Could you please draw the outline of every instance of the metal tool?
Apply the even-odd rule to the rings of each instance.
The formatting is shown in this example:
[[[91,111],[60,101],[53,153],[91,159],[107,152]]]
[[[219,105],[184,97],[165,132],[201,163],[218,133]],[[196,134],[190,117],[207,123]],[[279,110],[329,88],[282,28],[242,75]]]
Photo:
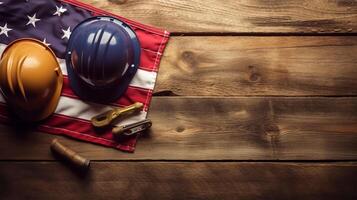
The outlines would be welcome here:
[[[152,125],[152,124],[151,120],[147,119],[132,124],[121,126],[120,126],[113,128],[112,132],[115,137],[124,136],[128,136],[133,135],[137,133],[145,130],[151,127]]]
[[[103,127],[108,125],[115,119],[119,117],[120,117],[131,114],[142,109],[143,105],[142,103],[137,102],[129,106],[122,108],[113,109],[93,117],[91,120],[93,126],[98,127]]]

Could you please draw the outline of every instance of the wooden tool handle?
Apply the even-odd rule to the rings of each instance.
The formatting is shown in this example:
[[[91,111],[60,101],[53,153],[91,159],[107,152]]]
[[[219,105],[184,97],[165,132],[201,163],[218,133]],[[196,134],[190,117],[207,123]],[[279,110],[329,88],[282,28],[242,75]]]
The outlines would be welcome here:
[[[51,146],[51,150],[56,153],[60,156],[68,161],[73,164],[73,165],[82,169],[87,169],[90,165],[90,160],[83,157],[79,155],[79,154],[60,143],[57,139],[54,139],[52,142]]]

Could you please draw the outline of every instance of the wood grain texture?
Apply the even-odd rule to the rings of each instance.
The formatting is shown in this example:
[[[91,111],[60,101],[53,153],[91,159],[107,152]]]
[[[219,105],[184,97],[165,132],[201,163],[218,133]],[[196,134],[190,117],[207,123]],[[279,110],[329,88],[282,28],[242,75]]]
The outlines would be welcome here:
[[[150,1],[142,0],[82,0],[82,1],[130,19],[138,21],[147,24],[167,29],[172,32],[184,33],[201,32],[214,32],[221,33],[225,32],[236,33],[339,33],[357,33],[357,5],[356,1],[350,0],[278,0],[271,1],[267,0],[227,0],[223,1],[217,0],[209,0],[205,1],[197,0],[154,0]]]
[[[49,163],[45,162],[26,163],[18,162],[0,162],[0,196],[5,199],[52,199],[93,199],[97,200],[106,199],[241,199],[356,199],[357,171],[357,165],[349,163],[329,164],[310,164],[246,163],[167,163],[163,162],[155,163],[125,163],[92,163],[90,172],[84,176],[80,176],[62,164],[53,162]]]
[[[170,41],[163,57],[155,91],[159,93],[183,95],[233,96],[237,95],[248,96],[273,95],[282,96],[357,95],[357,42],[357,37],[349,37],[173,37]]]
[[[124,153],[117,150],[94,145],[77,142],[72,140],[60,139],[63,143],[89,159],[101,160],[235,160],[357,160],[357,98],[225,98],[155,97],[152,102],[151,110],[149,116],[153,122],[153,126],[150,132],[140,138],[135,154]],[[41,160],[54,159],[50,153],[49,148],[51,140],[55,136],[42,133],[29,133],[2,126],[0,136],[0,159],[11,160]]]

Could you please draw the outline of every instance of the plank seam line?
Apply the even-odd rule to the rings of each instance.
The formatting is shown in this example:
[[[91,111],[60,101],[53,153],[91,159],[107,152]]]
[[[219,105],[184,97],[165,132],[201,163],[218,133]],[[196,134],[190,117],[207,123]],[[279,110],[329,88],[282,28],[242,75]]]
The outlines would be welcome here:
[[[172,163],[178,162],[183,163],[231,163],[229,162],[236,163],[274,163],[279,164],[290,163],[309,164],[313,163],[318,164],[318,163],[322,164],[337,163],[348,163],[357,164],[357,158],[356,160],[352,159],[340,160],[171,160],[159,159],[155,160],[149,159],[127,160],[98,160],[94,159],[90,161],[93,163],[141,163],[139,162],[145,163],[143,162],[152,163],[157,163],[161,162]],[[0,160],[0,163],[7,163],[5,162],[18,163],[22,162],[25,163],[32,163],[30,162],[37,163],[45,162],[52,163],[60,163],[63,161],[57,160],[28,160],[2,159],[4,160]]]
[[[282,33],[274,32],[258,33],[256,32],[252,33],[232,32],[171,32],[169,36],[174,37],[199,36],[203,36],[207,37],[214,36],[261,36],[287,36],[285,37],[294,36],[300,37],[309,36],[357,36],[357,32],[353,32],[331,33],[333,32],[327,33],[329,32],[323,33]]]
[[[171,95],[165,96],[155,96],[155,95],[152,97],[157,98],[170,98],[175,99],[173,98],[180,99],[185,99],[183,98],[192,99],[196,98],[199,99],[216,99],[218,98],[223,99],[248,98],[264,99],[265,98],[277,99],[281,98],[290,99],[302,99],[306,98],[315,99],[329,99],[327,98],[334,99],[340,99],[338,98],[345,99],[355,99],[357,98],[357,94],[356,96],[280,96],[268,95],[262,96],[264,95],[258,96],[260,95],[248,96],[250,95],[244,96],[169,96]]]

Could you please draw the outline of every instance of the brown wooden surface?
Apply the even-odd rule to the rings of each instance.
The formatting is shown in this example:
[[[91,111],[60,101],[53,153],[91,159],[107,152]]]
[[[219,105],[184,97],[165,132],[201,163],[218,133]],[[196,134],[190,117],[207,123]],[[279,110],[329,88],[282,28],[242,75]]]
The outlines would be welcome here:
[[[128,18],[167,29],[174,33],[162,58],[156,89],[148,117],[154,121],[151,131],[140,138],[136,152],[132,154],[49,134],[29,132],[22,129],[0,125],[0,199],[311,199],[357,199],[357,8],[355,0],[261,0],[224,1],[214,0],[204,1],[154,0],[150,1],[136,0],[83,0],[88,3]],[[58,138],[65,144],[87,157],[93,160],[89,174],[80,173],[54,158],[49,149],[52,138]]]
[[[357,101],[353,98],[294,98],[290,97],[268,98],[234,98],[154,97],[149,116],[152,120],[154,125],[149,133],[140,138],[136,152],[132,154],[118,152],[117,150],[61,138],[64,143],[86,157],[97,160],[199,160],[296,160],[300,159],[309,160],[347,160],[357,159]],[[54,159],[49,150],[49,144],[56,136],[40,133],[31,133],[4,127],[4,132],[0,133],[0,159],[11,160],[20,160],[24,159],[35,160],[43,160]]]
[[[232,96],[239,95],[243,96],[270,95],[295,96],[342,95],[357,95],[357,36],[345,37],[253,37],[248,36],[244,37],[200,37],[172,37],[163,57],[157,85],[155,92],[165,91],[178,95],[197,95]]]
[[[353,0],[250,0],[208,0],[204,1],[198,0],[153,0],[149,1],[145,0],[84,0],[83,2],[90,3],[101,8],[144,23],[153,25],[167,29],[172,32],[181,33],[200,33],[215,32],[220,33],[224,32],[235,33],[294,33],[357,33],[357,3]]]
[[[143,162],[99,162],[92,163],[91,170],[87,175],[79,174],[60,163],[46,162],[0,162],[0,195],[5,199],[52,199],[91,199],[95,200],[106,199],[224,199],[264,199],[278,200],[276,199],[357,199],[357,179],[355,179],[357,172],[355,163],[314,164],[308,163],[235,163],[230,162],[226,163],[184,163],[176,162],[172,163],[162,162],[151,163]]]

